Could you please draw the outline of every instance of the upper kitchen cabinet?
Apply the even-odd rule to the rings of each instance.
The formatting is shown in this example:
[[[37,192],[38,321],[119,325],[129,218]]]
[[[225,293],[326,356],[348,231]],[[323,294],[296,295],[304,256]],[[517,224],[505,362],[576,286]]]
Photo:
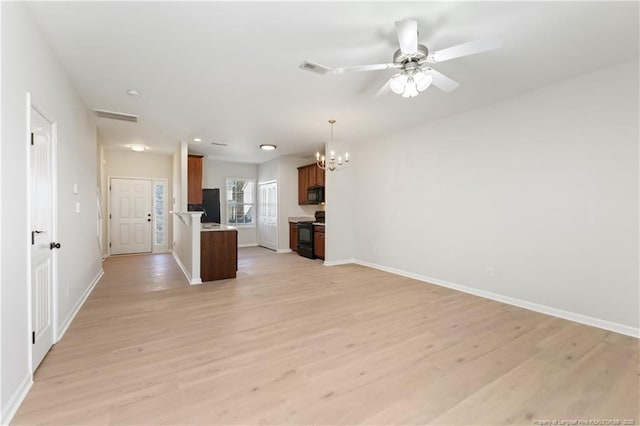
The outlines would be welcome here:
[[[298,200],[299,204],[307,204],[307,190],[309,186],[309,170],[308,166],[303,166],[298,168]]]
[[[311,187],[316,186],[324,186],[324,171],[314,163],[298,167],[298,204],[318,204],[317,201],[310,200],[307,198],[308,194],[307,190]]]
[[[314,167],[316,171],[315,177],[315,181],[316,182],[311,185],[321,186],[325,186],[325,170],[322,169],[314,165]]]
[[[314,163],[304,166],[298,167],[298,204],[319,204],[308,199],[308,188],[318,186],[325,186],[325,172]]]
[[[203,166],[203,157],[199,155],[194,155],[190,154],[188,157],[187,178],[188,176],[187,182],[188,204],[202,204],[203,200],[202,182]]]

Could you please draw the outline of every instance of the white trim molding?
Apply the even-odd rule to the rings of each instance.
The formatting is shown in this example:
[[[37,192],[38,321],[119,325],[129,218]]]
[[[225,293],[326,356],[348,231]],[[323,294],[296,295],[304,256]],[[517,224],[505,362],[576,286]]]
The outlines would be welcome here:
[[[359,263],[354,259],[340,259],[342,260],[324,261],[323,265],[326,266],[337,266],[346,264],[350,264]]]
[[[104,274],[104,270],[101,268],[97,275],[93,279],[91,283],[84,292],[70,313],[65,320],[58,329],[55,338],[55,343],[60,341],[75,317],[97,284]]]
[[[280,254],[285,253],[290,253],[293,251],[289,248],[285,249],[278,249],[277,248],[276,253]]]
[[[32,376],[29,372],[23,379],[19,386],[14,391],[7,401],[7,403],[2,408],[2,417],[0,421],[2,425],[9,425],[27,395],[33,384]]]
[[[250,244],[240,244],[236,247],[241,248],[254,247],[258,247],[258,245],[257,243],[254,243]],[[232,224],[231,226],[233,226]]]
[[[391,273],[397,275],[440,286],[515,306],[536,312],[591,326],[633,337],[640,338],[640,329],[621,324],[547,306],[482,290],[453,283],[438,279],[404,271],[397,269],[380,265],[358,259],[354,259],[353,263]]]
[[[192,285],[202,284],[202,280],[200,279],[192,279],[192,278],[188,271],[183,264],[179,257],[175,251],[176,250],[172,250],[171,252],[173,257],[185,276],[186,277],[189,284]]]

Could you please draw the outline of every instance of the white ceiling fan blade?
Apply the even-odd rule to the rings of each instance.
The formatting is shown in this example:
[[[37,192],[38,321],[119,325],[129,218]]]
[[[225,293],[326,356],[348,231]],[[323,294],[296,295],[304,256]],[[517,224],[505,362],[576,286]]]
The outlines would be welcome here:
[[[439,72],[430,68],[425,68],[427,69],[422,70],[429,75],[431,75],[433,80],[431,84],[437,87],[444,92],[448,93],[456,89],[460,85],[455,81]]]
[[[427,62],[432,63],[438,63],[450,60],[495,49],[501,47],[501,42],[494,40],[479,40],[476,41],[465,43],[437,51],[430,54],[427,58]]]
[[[418,45],[418,36],[417,21],[413,20],[404,20],[395,22],[399,44],[401,52],[406,55],[413,55],[417,53]]]
[[[376,98],[387,95],[391,90],[390,87],[390,83],[393,78],[395,75],[391,77],[390,77],[374,96],[374,98]]]
[[[341,74],[346,72],[361,71],[371,71],[384,70],[401,67],[393,63],[388,63],[386,64],[377,64],[369,65],[353,66],[341,67],[333,69],[332,72],[334,74]]]

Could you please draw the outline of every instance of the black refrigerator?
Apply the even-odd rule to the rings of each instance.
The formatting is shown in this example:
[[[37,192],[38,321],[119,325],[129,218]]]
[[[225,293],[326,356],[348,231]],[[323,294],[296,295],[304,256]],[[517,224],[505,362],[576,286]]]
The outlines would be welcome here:
[[[204,213],[201,218],[201,222],[206,223],[221,223],[220,210],[220,188],[215,188],[213,189],[203,189],[203,202],[202,206]]]

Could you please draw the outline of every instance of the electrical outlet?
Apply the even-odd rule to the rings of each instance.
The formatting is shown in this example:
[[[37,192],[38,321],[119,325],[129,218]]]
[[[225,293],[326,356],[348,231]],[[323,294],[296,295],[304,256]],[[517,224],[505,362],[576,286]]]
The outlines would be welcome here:
[[[487,276],[492,277],[496,276],[495,275],[495,271],[493,266],[488,265],[486,268],[486,270]]]

